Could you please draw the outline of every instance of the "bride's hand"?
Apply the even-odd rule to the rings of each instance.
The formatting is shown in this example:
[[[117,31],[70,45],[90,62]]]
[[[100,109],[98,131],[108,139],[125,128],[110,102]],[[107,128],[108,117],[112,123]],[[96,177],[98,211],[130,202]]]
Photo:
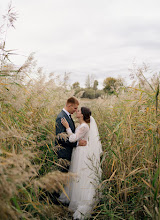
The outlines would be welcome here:
[[[66,119],[64,117],[63,119],[62,117],[61,122],[66,129],[69,128],[69,125]]]
[[[85,140],[79,140],[78,145],[79,146],[86,146],[87,145],[87,141]]]

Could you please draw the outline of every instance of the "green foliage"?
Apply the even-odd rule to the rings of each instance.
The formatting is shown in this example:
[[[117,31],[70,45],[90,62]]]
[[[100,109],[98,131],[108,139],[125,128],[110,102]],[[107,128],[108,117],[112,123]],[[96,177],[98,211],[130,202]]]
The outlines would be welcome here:
[[[76,82],[72,84],[72,89],[79,89],[80,87],[80,83],[78,82]]]
[[[80,94],[80,98],[82,96],[84,89],[85,88],[78,88],[74,90],[74,95],[76,96]]]
[[[48,173],[58,169],[58,168],[55,164],[56,161],[57,163],[57,158],[56,153],[54,148],[53,143],[51,144],[45,144],[44,146],[40,146],[39,149],[39,153],[38,157],[34,160],[34,164],[35,163],[40,165],[39,174],[39,175],[43,176]],[[42,140],[47,142],[46,137],[48,135],[45,135],[40,137],[40,141],[42,141]]]
[[[112,77],[110,77],[106,78],[103,82],[103,86],[104,86],[103,90],[110,95],[113,94],[118,95],[119,93],[120,86],[121,88],[123,85],[123,83],[121,79],[116,79]]]
[[[98,89],[98,82],[99,81],[95,80],[93,85],[93,89],[96,90]]]
[[[109,93],[110,94],[114,93],[114,91],[116,88],[115,89],[115,84],[117,80],[116,79],[112,77],[109,77],[105,79],[103,83],[104,89],[104,91]]]
[[[83,98],[94,99],[102,96],[100,95],[103,95],[103,91],[99,90],[95,90],[92,88],[88,89],[85,89],[83,95],[80,97]]]

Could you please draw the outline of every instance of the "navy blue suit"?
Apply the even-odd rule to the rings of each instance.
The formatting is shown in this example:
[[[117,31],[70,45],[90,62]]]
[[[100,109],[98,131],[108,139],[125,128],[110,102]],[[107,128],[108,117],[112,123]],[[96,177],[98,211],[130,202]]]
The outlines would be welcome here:
[[[71,158],[73,147],[76,147],[77,143],[78,142],[71,143],[67,138],[66,142],[65,140],[60,138],[56,138],[55,145],[59,145],[63,147],[63,150],[62,148],[58,150],[58,158],[66,159],[70,161],[71,159]],[[66,128],[62,125],[61,120],[64,117],[67,121],[69,123],[69,127],[70,127],[73,133],[75,133],[75,125],[73,120],[62,110],[57,117],[56,122],[56,135],[60,134],[61,133],[66,132]]]

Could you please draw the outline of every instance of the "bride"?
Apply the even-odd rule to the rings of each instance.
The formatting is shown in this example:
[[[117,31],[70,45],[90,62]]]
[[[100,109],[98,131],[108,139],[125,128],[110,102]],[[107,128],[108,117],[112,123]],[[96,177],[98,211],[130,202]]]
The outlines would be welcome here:
[[[69,172],[76,174],[75,178],[68,184],[70,185],[65,186],[65,195],[63,192],[60,196],[58,200],[64,203],[69,203],[69,209],[75,213],[73,215],[74,219],[83,219],[89,216],[98,198],[96,195],[96,188],[98,187],[99,181],[101,177],[100,158],[102,151],[101,143],[99,139],[99,134],[96,123],[94,119],[91,115],[90,108],[83,107],[75,113],[79,121],[79,125],[76,129],[75,133],[72,133],[68,123],[65,118],[62,118],[61,122],[66,129],[69,137],[70,142],[77,142],[77,147],[73,149],[70,167]],[[82,139],[87,140],[87,146],[78,146],[78,141]]]

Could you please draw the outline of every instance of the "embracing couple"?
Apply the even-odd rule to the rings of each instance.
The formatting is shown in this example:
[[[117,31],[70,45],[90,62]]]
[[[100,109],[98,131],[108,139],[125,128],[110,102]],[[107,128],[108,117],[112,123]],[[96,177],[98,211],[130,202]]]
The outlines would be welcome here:
[[[60,170],[63,172],[72,172],[76,176],[71,180],[69,184],[65,186],[65,193],[60,194],[59,200],[63,203],[68,203],[69,207],[68,208],[74,212],[73,217],[75,219],[83,219],[89,216],[95,204],[98,199],[96,192],[101,177],[100,156],[102,152],[102,148],[101,143],[99,139],[99,134],[96,123],[94,119],[91,115],[90,109],[85,107],[78,109],[79,103],[75,97],[70,97],[67,101],[65,106],[57,117],[56,122],[56,133],[57,137],[56,141],[56,145],[59,145],[58,158],[69,160],[71,165]],[[75,130],[75,125],[72,119],[71,115],[75,112],[79,123],[78,127]],[[63,133],[67,133],[68,138],[63,138]]]

